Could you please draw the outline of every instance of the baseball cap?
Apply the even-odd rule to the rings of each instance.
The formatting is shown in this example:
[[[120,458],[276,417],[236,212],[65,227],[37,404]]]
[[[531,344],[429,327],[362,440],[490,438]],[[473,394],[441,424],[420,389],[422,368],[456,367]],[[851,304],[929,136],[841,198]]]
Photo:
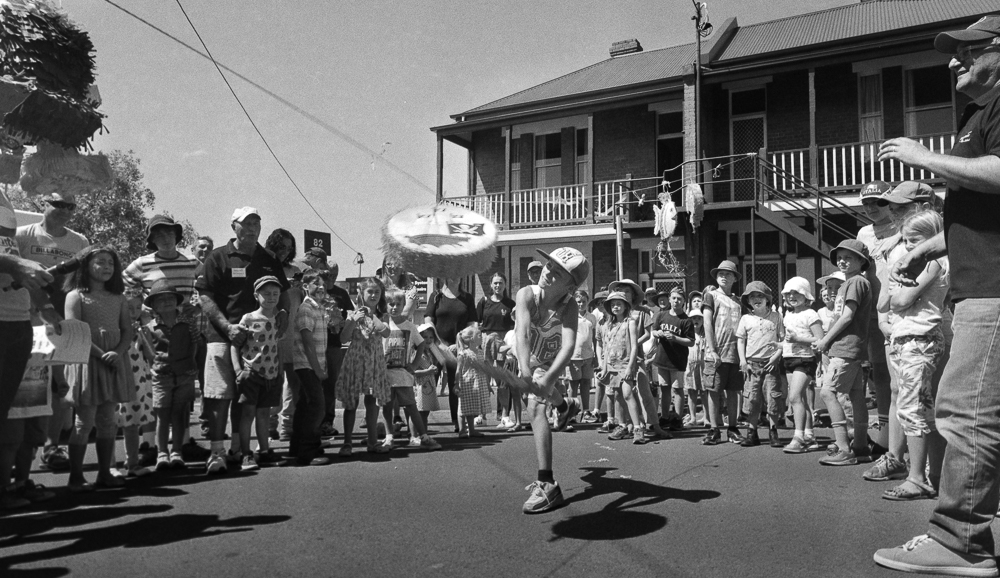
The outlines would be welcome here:
[[[235,210],[233,213],[231,221],[243,223],[242,222],[245,218],[251,215],[255,215],[260,219],[260,214],[256,208],[248,206],[244,206]]]
[[[536,248],[536,251],[544,257],[551,263],[555,264],[570,274],[577,286],[583,285],[590,273],[590,264],[579,250],[569,247],[562,247],[548,253]]]
[[[882,196],[878,202],[878,206],[885,206],[889,204],[907,204],[915,202],[923,202],[928,201],[933,197],[934,193],[933,189],[925,183],[913,181],[905,181],[896,186],[892,191]]]
[[[865,185],[860,191],[859,196],[861,200],[874,197],[878,198],[889,192],[892,187],[887,183],[880,180],[876,180]]]
[[[533,261],[528,264],[527,269],[529,271],[536,268],[540,269],[544,267],[543,263],[539,261]]]
[[[1000,15],[986,15],[964,30],[950,31],[939,33],[934,40],[934,48],[940,52],[951,55],[955,53],[959,44],[981,41],[995,38],[1000,36]]]
[[[261,277],[254,282],[254,292],[258,292],[265,286],[269,284],[274,284],[281,288],[281,284],[278,279],[278,278],[272,275],[267,275]]]
[[[846,282],[846,276],[840,271],[835,271],[829,275],[821,277],[815,282],[821,286],[825,286],[827,281],[832,280],[838,280],[842,282]]]

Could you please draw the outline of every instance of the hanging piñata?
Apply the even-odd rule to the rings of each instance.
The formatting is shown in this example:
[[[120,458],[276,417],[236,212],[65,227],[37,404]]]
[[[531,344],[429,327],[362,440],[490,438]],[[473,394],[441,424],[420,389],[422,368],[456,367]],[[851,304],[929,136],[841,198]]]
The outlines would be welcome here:
[[[480,273],[489,269],[495,257],[495,245],[497,238],[497,230],[494,223],[477,212],[461,207],[444,203],[406,209],[395,214],[387,221],[382,231],[383,251],[387,260],[395,262],[404,270],[422,277],[457,278]]]
[[[696,230],[703,219],[704,209],[704,196],[701,187],[695,183],[690,183],[684,186],[683,196],[683,200],[685,208],[689,215],[689,221],[692,227],[692,231]]]
[[[673,254],[669,246],[670,239],[673,235],[677,224],[677,209],[669,192],[663,192],[658,195],[659,206],[654,206],[654,234],[658,234],[661,239],[657,246],[657,258],[668,273],[679,273],[683,272],[683,267]]]

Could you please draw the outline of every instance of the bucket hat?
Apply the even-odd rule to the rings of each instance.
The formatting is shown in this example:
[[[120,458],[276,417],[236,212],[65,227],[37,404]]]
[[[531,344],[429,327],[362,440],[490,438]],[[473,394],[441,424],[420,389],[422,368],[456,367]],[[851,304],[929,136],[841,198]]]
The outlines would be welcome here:
[[[813,294],[812,294],[810,285],[807,280],[802,277],[796,276],[787,280],[781,292],[782,296],[791,291],[794,291],[804,296],[807,301],[811,302],[815,300]]]
[[[711,270],[710,274],[712,278],[716,278],[720,271],[728,271],[732,273],[736,276],[737,281],[741,279],[741,276],[737,269],[737,267],[734,262],[727,260],[723,260],[719,266]]]
[[[856,239],[846,239],[830,252],[830,261],[836,266],[836,252],[839,250],[847,250],[857,255],[862,258],[862,271],[866,271],[870,265],[871,258],[867,247],[863,242]]]
[[[153,282],[148,295],[144,300],[143,304],[148,307],[152,308],[152,303],[155,297],[162,295],[172,295],[175,297],[177,305],[180,305],[184,299],[183,295],[175,290],[166,279],[160,279]]]
[[[608,314],[612,314],[611,307],[612,302],[618,300],[626,304],[627,309],[626,314],[630,311],[632,306],[623,292],[617,291],[612,291],[608,296],[602,305]]]
[[[833,279],[838,280],[842,282],[846,282],[846,278],[844,274],[840,271],[836,271],[828,275],[817,279],[816,283],[823,287],[825,287],[827,281]]]
[[[633,300],[629,305],[634,307],[644,299],[644,295],[643,291],[638,284],[630,279],[623,279],[621,280],[612,282],[608,286],[609,292],[621,292],[622,287],[627,287],[631,288]]]
[[[175,222],[173,218],[165,215],[155,215],[148,222],[146,228],[146,248],[153,251],[158,249],[152,239],[153,229],[156,227],[168,227],[174,230],[176,241],[179,244],[183,238],[183,226]]]
[[[756,292],[765,295],[769,306],[774,303],[772,291],[764,282],[758,281],[751,281],[746,287],[741,297],[741,302],[744,307],[751,309],[748,298],[752,293]]]

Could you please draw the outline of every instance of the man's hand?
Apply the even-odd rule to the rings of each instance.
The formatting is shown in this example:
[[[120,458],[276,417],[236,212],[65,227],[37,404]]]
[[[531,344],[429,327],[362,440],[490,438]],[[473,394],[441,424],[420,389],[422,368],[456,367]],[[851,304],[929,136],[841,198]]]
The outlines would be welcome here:
[[[812,348],[816,351],[821,353],[826,352],[829,347],[828,339],[825,337],[818,340],[812,344]]]
[[[276,316],[277,330],[277,336],[278,338],[282,337],[285,333],[288,327],[288,311],[282,309],[277,312]]]
[[[245,338],[248,328],[239,324],[229,324],[227,328],[227,339],[234,345],[240,346]]]
[[[896,160],[901,162],[906,165],[919,168],[925,167],[927,162],[934,154],[921,144],[915,140],[903,137],[898,137],[886,141],[879,147],[878,160],[880,162]]]
[[[890,274],[890,280],[898,283],[903,286],[911,287],[916,286],[917,277],[923,272],[927,264],[927,258],[922,254],[915,250],[909,252],[896,261]]]

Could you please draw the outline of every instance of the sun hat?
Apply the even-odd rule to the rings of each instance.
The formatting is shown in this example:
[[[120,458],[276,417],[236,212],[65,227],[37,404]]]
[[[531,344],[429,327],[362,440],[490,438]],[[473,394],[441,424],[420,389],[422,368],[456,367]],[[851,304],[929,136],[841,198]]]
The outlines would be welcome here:
[[[156,227],[168,227],[174,230],[177,244],[181,242],[183,238],[183,227],[174,221],[174,219],[166,215],[155,215],[148,222],[146,228],[147,241],[146,248],[155,252],[158,248],[152,240],[153,230]]]
[[[148,296],[144,299],[143,304],[148,307],[152,308],[152,303],[155,297],[162,295],[173,295],[176,299],[177,305],[180,305],[184,300],[184,296],[175,290],[166,279],[157,279],[151,286]]]
[[[562,247],[548,253],[536,248],[537,252],[547,259],[549,263],[553,263],[569,273],[578,287],[584,284],[590,272],[590,264],[581,252],[571,247]]]
[[[892,187],[886,182],[879,180],[875,180],[867,184],[860,190],[859,197],[862,200],[873,197],[877,198],[882,196],[891,190]]]
[[[544,267],[543,263],[539,261],[532,261],[527,265],[527,270],[530,271],[534,269],[540,269]]]
[[[955,53],[959,44],[981,41],[995,38],[1000,36],[1000,15],[987,15],[963,30],[940,32],[934,40],[934,48],[940,52],[951,55]]]
[[[605,290],[597,292],[592,299],[588,302],[588,310],[594,309],[598,305],[604,301],[608,296],[609,292]]]
[[[687,314],[688,317],[703,317],[703,314],[701,310],[695,309],[691,309]]]
[[[627,306],[626,315],[631,309],[632,305],[626,298],[625,293],[618,291],[612,291],[603,303],[603,307],[608,314],[612,314],[611,305],[613,301],[622,301]]]
[[[731,261],[725,260],[720,263],[718,267],[711,270],[710,274],[713,278],[717,278],[719,271],[728,271],[732,273],[736,276],[736,280],[740,280],[741,276],[737,269],[736,265]]]
[[[811,302],[815,300],[811,290],[810,284],[802,277],[796,276],[787,280],[781,292],[782,296],[791,291],[794,291],[804,296],[807,301]]]
[[[688,300],[689,302],[695,298],[695,297],[702,298],[703,298],[703,294],[701,291],[696,290],[692,291],[688,294]]]
[[[236,209],[232,215],[231,222],[238,222],[242,223],[245,218],[251,215],[254,215],[260,218],[260,214],[256,208],[248,206],[244,206]]]
[[[866,245],[862,242],[856,239],[846,239],[830,252],[830,260],[836,266],[836,254],[838,250],[847,250],[857,255],[862,258],[862,271],[867,270],[870,265],[870,254]]]
[[[277,277],[272,275],[267,275],[261,277],[255,281],[253,286],[254,292],[258,292],[265,286],[269,284],[273,284],[277,285],[280,289],[282,288],[281,284]]]
[[[934,194],[933,189],[925,183],[913,181],[905,181],[896,186],[892,191],[883,195],[878,201],[878,205],[883,207],[889,204],[907,204],[917,202],[925,202],[931,200]]]
[[[621,287],[629,287],[632,292],[633,299],[629,306],[634,306],[641,302],[645,295],[639,285],[630,279],[623,279],[621,280],[613,282],[608,285],[609,292],[621,292]]]
[[[741,302],[745,308],[751,309],[748,298],[752,293],[762,293],[766,298],[769,306],[774,303],[772,291],[764,282],[758,281],[751,281],[746,287],[741,297]]]
[[[844,274],[840,271],[836,271],[828,275],[817,279],[816,283],[820,285],[825,287],[827,281],[832,280],[838,280],[842,282],[846,282],[846,278]]]

